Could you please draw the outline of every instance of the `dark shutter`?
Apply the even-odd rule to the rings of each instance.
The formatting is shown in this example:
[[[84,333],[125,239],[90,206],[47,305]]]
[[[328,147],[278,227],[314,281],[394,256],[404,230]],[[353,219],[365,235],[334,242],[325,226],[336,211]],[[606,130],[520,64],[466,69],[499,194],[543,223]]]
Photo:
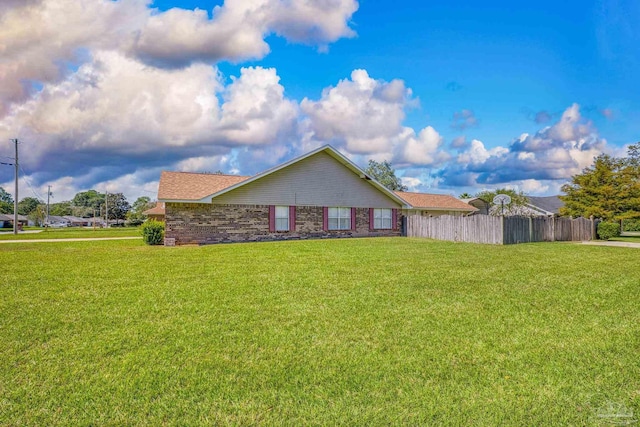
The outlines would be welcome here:
[[[398,230],[398,220],[397,209],[393,208],[395,209],[392,209],[392,226],[393,230]]]
[[[323,207],[323,231],[328,231],[328,207]]]
[[[356,209],[357,208],[353,207],[351,209],[351,230],[355,231],[356,229]]]
[[[296,207],[294,206],[289,206],[289,231],[291,232],[295,231],[296,221]]]
[[[271,205],[269,207],[269,220],[268,218],[269,224],[269,232],[271,233],[275,232],[275,206]]]

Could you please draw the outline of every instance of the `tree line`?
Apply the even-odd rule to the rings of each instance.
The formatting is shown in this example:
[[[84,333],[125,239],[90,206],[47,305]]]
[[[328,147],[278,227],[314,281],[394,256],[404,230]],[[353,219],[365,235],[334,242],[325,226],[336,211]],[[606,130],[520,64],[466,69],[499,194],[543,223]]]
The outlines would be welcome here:
[[[123,193],[101,193],[93,189],[77,193],[72,200],[50,203],[49,216],[74,216],[82,218],[104,218],[106,206],[108,210],[108,220],[125,221],[132,225],[139,225],[144,221],[143,212],[156,204],[147,196],[138,197],[133,204],[129,203]],[[18,202],[18,213],[41,225],[46,222],[47,207],[44,201],[34,197],[25,197]],[[14,210],[14,199],[4,188],[0,187],[0,213],[12,214]]]

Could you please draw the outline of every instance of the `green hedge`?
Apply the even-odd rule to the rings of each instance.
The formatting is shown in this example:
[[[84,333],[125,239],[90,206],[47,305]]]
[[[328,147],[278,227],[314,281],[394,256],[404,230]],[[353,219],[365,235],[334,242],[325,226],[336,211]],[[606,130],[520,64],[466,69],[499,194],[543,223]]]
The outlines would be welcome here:
[[[620,224],[617,222],[609,222],[603,221],[598,224],[597,231],[598,237],[603,240],[608,240],[612,238],[620,236]]]
[[[640,219],[631,219],[627,220],[623,220],[623,231],[640,231]]]
[[[144,242],[149,245],[162,245],[164,242],[164,232],[165,226],[163,222],[153,220],[149,220],[141,226],[141,231],[143,238]]]

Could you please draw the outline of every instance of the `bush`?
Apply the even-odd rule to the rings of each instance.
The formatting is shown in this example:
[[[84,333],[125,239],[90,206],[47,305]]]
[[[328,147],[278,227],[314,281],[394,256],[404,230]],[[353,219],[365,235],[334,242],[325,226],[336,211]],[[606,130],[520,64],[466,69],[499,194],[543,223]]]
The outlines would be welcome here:
[[[163,222],[153,220],[149,220],[142,225],[141,230],[144,242],[149,245],[160,245],[164,243],[164,231],[165,227]]]
[[[624,220],[623,222],[623,226],[624,230],[622,231],[640,231],[640,219],[632,219],[628,220]]]
[[[605,222],[607,221],[598,223],[597,231],[598,237],[603,240],[608,240],[612,238],[620,236],[620,224],[616,222]]]

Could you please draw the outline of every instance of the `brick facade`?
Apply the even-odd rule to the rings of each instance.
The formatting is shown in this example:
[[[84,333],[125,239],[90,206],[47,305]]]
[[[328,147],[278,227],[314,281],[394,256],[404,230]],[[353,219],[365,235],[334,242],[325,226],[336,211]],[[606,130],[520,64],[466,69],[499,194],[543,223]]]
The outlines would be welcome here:
[[[180,203],[167,203],[165,207],[166,216],[166,238],[175,240],[175,244],[207,244],[233,242],[280,240],[295,239],[350,237],[401,236],[402,215],[399,209],[397,217],[397,230],[369,230],[369,208],[356,208],[356,230],[323,231],[323,208],[314,206],[296,206],[296,231],[269,233],[269,205],[227,205]]]

